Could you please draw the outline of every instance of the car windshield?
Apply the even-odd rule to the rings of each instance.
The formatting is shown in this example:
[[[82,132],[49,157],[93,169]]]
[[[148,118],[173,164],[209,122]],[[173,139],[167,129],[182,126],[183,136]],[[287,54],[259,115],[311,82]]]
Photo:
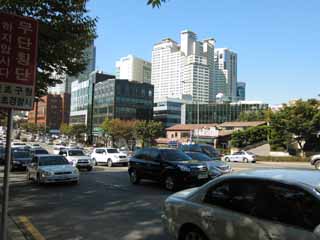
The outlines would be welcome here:
[[[206,161],[212,161],[212,159],[208,156],[204,154],[195,152],[188,152],[187,155],[191,157],[193,160]]]
[[[38,150],[34,150],[34,154],[48,154],[48,151],[44,149],[36,149]]]
[[[18,145],[23,146],[27,144],[23,143],[13,143],[13,145]]]
[[[113,148],[111,149],[107,149],[107,152],[110,153],[119,153],[119,151],[117,149]]]
[[[202,150],[199,145],[195,145],[197,144],[193,145],[182,145],[182,149],[183,151],[198,152],[202,152]]]
[[[179,150],[171,149],[163,149],[165,150],[161,150],[162,155],[165,160],[170,161],[188,161],[192,160],[192,158],[183,152]]]
[[[85,155],[83,151],[81,150],[69,150],[69,156],[84,156]]]
[[[207,146],[201,146],[202,151],[206,154],[211,157],[215,157],[219,156],[219,154],[213,147],[208,145],[209,146],[205,145]]]
[[[39,166],[43,166],[58,165],[65,165],[69,164],[67,160],[64,157],[60,156],[49,156],[47,157],[41,157],[39,160]]]
[[[30,152],[26,151],[14,151],[13,154],[14,158],[29,158],[30,156]]]

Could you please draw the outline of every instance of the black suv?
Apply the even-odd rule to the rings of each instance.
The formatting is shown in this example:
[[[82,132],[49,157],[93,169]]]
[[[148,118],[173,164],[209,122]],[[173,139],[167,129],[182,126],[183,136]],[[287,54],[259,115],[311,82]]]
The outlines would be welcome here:
[[[130,177],[130,181],[134,184],[138,184],[141,179],[146,179],[155,180],[163,183],[166,189],[172,191],[184,186],[197,185],[202,184],[210,180],[206,163],[194,160],[183,152],[176,149],[143,148],[135,152],[134,156],[130,158],[128,172]]]

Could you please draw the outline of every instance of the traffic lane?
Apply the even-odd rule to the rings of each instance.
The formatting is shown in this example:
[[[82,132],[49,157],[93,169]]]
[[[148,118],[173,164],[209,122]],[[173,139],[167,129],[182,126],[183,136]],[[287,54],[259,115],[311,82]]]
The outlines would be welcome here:
[[[100,171],[90,172],[83,172],[81,175],[80,185],[61,185],[63,184],[40,186],[30,184],[23,186],[19,185],[11,188],[10,214],[15,217],[22,216],[27,216],[35,227],[48,239],[134,239],[168,239],[161,222],[161,212],[163,202],[170,193],[165,191],[157,184],[150,182],[144,182],[140,185],[136,186],[131,186],[126,173],[126,169],[114,170],[107,172]]]

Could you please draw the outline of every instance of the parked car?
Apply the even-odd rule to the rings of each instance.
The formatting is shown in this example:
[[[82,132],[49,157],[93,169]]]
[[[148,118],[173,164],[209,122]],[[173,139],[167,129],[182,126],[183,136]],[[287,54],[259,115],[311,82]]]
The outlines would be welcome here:
[[[128,163],[128,159],[127,155],[121,153],[115,148],[95,148],[92,153],[91,156],[91,158],[96,165],[103,164],[107,164],[108,167],[111,167],[116,164],[127,165]]]
[[[319,154],[312,156],[310,160],[311,164],[311,165],[316,166],[314,167],[318,170],[320,170],[320,154]]]
[[[79,169],[86,169],[89,171],[91,171],[93,167],[93,165],[90,157],[85,154],[81,149],[64,149],[59,152],[59,155],[65,156],[69,163],[78,168]]]
[[[243,151],[236,152],[232,154],[224,156],[224,161],[229,162],[240,162],[251,163],[255,163],[256,161],[256,157],[253,153],[242,150]]]
[[[208,144],[181,144],[183,145],[179,145],[178,148],[179,149],[185,152],[200,152],[205,154],[215,160],[221,160],[221,155],[219,151],[212,146]]]
[[[41,148],[40,144],[36,143],[31,144],[29,145],[31,149],[37,149]]]
[[[134,184],[138,184],[141,179],[148,179],[158,181],[164,184],[165,188],[168,190],[173,191],[181,187],[201,184],[206,182],[210,179],[206,162],[194,160],[182,151],[175,149],[143,148],[134,153],[134,157],[130,158],[128,172],[130,177],[130,181]]]
[[[11,152],[11,161],[10,170],[13,171],[17,169],[21,169],[24,170],[26,169],[28,164],[31,162],[32,158],[30,151],[26,150],[22,148],[13,148]]]
[[[79,183],[79,172],[77,168],[69,164],[68,160],[64,156],[56,155],[44,154],[46,155],[35,155],[32,160],[32,163],[28,165],[27,171],[27,175],[28,179],[37,182],[38,184],[47,183],[66,182]]]
[[[30,151],[30,152],[32,156],[36,155],[45,154],[49,154],[49,152],[47,150],[40,147],[41,148],[32,148]]]
[[[174,239],[184,240],[193,239],[209,240],[226,239],[265,240],[273,239],[292,240],[320,240],[320,177],[318,172],[310,170],[282,169],[261,169],[235,173],[220,177],[199,188],[190,189],[171,195],[165,202],[163,220],[166,227]]]
[[[54,145],[53,150],[53,154],[54,154],[58,155],[62,149],[63,150],[66,149],[66,146],[62,145]]]
[[[5,148],[1,146],[0,147],[0,165],[3,165],[5,161]]]
[[[214,160],[207,155],[200,152],[184,152],[194,160],[202,161],[206,163],[208,168],[210,177],[213,178],[232,172],[232,168],[227,164],[224,162],[220,160]]]
[[[27,144],[22,142],[12,142],[11,145],[12,148],[20,148],[27,147]]]

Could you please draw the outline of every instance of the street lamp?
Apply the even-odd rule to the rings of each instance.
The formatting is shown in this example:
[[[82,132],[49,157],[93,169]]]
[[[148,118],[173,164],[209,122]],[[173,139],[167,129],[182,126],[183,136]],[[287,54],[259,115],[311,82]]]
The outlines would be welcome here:
[[[199,92],[198,85],[198,81],[197,83],[197,87],[196,85],[197,93],[196,103],[197,105],[197,126],[198,124],[197,135],[196,141],[198,144],[199,140],[199,124],[200,120],[199,111],[199,101],[198,96],[199,98],[198,90]],[[183,84],[189,83],[193,84],[193,82],[190,82],[182,81]],[[193,93],[192,96],[193,98]]]

